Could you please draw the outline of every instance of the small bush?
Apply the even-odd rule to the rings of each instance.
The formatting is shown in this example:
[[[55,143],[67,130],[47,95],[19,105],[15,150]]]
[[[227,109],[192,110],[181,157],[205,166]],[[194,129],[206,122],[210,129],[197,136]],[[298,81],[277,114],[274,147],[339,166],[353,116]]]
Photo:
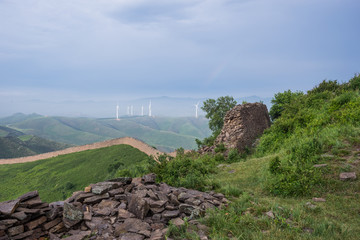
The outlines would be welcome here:
[[[337,82],[337,80],[331,81],[333,80],[325,81],[327,80],[323,80],[320,84],[312,89],[313,90],[308,91],[308,94],[311,94],[325,92],[325,91],[332,92],[336,92],[342,89],[342,85]]]
[[[226,151],[226,148],[224,144],[222,143],[220,144],[219,144],[215,147],[214,151],[217,153],[222,153]]]
[[[356,74],[350,81],[349,79],[349,82],[347,86],[348,89],[353,90],[360,90],[360,74]]]
[[[68,181],[65,185],[65,190],[71,190],[75,188],[75,185],[73,183],[69,182]]]
[[[224,162],[225,162],[225,158],[223,154],[219,153],[214,156],[215,161],[219,163]]]
[[[280,158],[277,156],[273,158],[270,161],[269,167],[269,171],[273,174],[276,174],[281,173],[280,168],[280,163],[281,165]]]
[[[242,161],[241,160],[241,156],[238,151],[237,149],[231,149],[228,154],[227,161],[231,163],[236,162]]]
[[[163,181],[170,185],[178,187],[182,186],[183,187],[201,190],[205,190],[209,183],[207,176],[210,173],[215,173],[215,168],[216,162],[215,157],[208,155],[199,156],[199,154],[195,153],[186,153],[182,155],[178,155],[174,158],[169,159],[166,155],[161,155],[158,160],[160,163],[155,162],[154,160],[150,160],[150,164],[147,171],[157,174],[158,181]]]

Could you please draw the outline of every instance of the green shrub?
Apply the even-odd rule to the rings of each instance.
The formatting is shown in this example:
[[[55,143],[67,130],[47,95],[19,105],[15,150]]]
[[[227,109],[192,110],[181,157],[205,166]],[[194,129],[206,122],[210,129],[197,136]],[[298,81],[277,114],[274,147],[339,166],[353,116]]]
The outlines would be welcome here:
[[[337,80],[331,81],[333,80],[325,81],[327,80],[323,80],[320,84],[312,89],[313,90],[308,91],[308,95],[309,94],[319,93],[327,91],[330,92],[334,92],[338,91],[342,89],[342,85],[337,82]]]
[[[221,162],[225,162],[225,158],[223,154],[219,153],[215,154],[214,158],[216,162],[221,163]]]
[[[219,131],[214,131],[212,135],[208,137],[203,139],[202,141],[198,139],[195,139],[195,141],[197,145],[198,149],[199,149],[205,146],[213,146],[215,141],[215,140],[220,133],[220,129]]]
[[[279,156],[277,156],[273,158],[270,161],[269,167],[269,171],[273,174],[277,174],[281,173],[280,166],[281,163],[280,160]]]
[[[205,190],[209,183],[207,175],[215,172],[216,161],[214,156],[206,155],[200,155],[196,153],[186,153],[181,155],[178,155],[174,158],[170,158],[166,155],[162,155],[158,158],[159,164],[152,159],[149,164],[148,171],[157,174],[157,180],[161,182],[165,182],[170,185],[178,187],[182,186],[183,187],[201,190]]]
[[[75,186],[74,184],[70,182],[66,182],[65,187],[66,190],[72,190],[76,187]]]
[[[216,145],[216,146],[214,150],[216,153],[222,153],[226,151],[226,148],[224,144],[223,143]]]
[[[349,79],[349,82],[347,86],[347,89],[354,90],[359,90],[360,88],[360,74],[356,74],[350,81]]]
[[[240,160],[242,159],[237,149],[230,149],[228,153],[227,161],[231,163],[236,162],[242,161]]]
[[[286,107],[288,105],[298,97],[303,95],[303,93],[301,92],[291,92],[291,90],[287,90],[289,91],[285,91],[282,93],[277,93],[271,101],[272,105],[273,104],[269,112],[272,122],[273,121],[281,116],[282,113]]]

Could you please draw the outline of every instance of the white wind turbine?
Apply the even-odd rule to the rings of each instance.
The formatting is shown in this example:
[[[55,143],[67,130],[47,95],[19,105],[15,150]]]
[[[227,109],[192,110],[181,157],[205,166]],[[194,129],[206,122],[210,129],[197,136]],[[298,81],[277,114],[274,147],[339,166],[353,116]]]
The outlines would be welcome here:
[[[150,99],[149,108],[149,116],[150,118],[152,114],[151,109],[151,101]]]
[[[119,120],[119,105],[117,102],[116,111],[116,120]]]
[[[142,104],[141,111],[141,116],[144,116],[144,106]]]
[[[193,106],[195,106],[195,117],[198,118],[198,111],[199,103],[201,102],[199,102]]]
[[[131,105],[131,116],[133,116],[133,105]]]
[[[130,115],[130,106],[127,106],[127,115]]]

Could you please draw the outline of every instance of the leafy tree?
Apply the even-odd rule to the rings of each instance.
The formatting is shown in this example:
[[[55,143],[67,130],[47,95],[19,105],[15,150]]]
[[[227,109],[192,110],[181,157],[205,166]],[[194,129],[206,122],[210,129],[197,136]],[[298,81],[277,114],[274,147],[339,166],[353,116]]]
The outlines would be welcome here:
[[[219,97],[217,100],[213,99],[207,99],[207,100],[203,102],[203,107],[202,105],[201,109],[206,112],[206,116],[209,120],[209,127],[213,132],[213,134],[220,131],[222,128],[224,123],[223,120],[225,116],[226,113],[234,107],[237,103],[234,99],[235,98],[228,96],[224,96],[226,97]]]
[[[304,94],[300,91],[295,92],[291,92],[291,90],[287,90],[282,93],[277,93],[271,101],[272,105],[273,104],[270,110],[269,114],[271,118],[272,121],[280,117],[285,108],[286,105],[290,104],[291,101],[298,97],[303,95]]]

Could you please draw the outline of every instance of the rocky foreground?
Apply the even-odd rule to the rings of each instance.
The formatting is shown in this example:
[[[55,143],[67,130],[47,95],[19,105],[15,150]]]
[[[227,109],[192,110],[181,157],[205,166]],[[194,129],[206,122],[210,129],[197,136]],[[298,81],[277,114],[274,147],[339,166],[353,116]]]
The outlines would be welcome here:
[[[17,199],[0,203],[0,240],[11,239],[42,239],[46,237],[52,239],[109,239],[138,240],[147,239],[156,240],[165,239],[165,233],[170,222],[177,226],[184,224],[183,218],[187,218],[202,239],[206,239],[206,227],[197,222],[196,218],[205,214],[205,210],[209,208],[220,207],[229,201],[221,194],[212,192],[208,193],[182,188],[175,188],[163,183],[155,183],[156,175],[150,174],[140,178],[119,178],[90,185],[84,191],[74,192],[72,196],[64,201],[50,203],[42,203],[37,191],[27,193]]]

